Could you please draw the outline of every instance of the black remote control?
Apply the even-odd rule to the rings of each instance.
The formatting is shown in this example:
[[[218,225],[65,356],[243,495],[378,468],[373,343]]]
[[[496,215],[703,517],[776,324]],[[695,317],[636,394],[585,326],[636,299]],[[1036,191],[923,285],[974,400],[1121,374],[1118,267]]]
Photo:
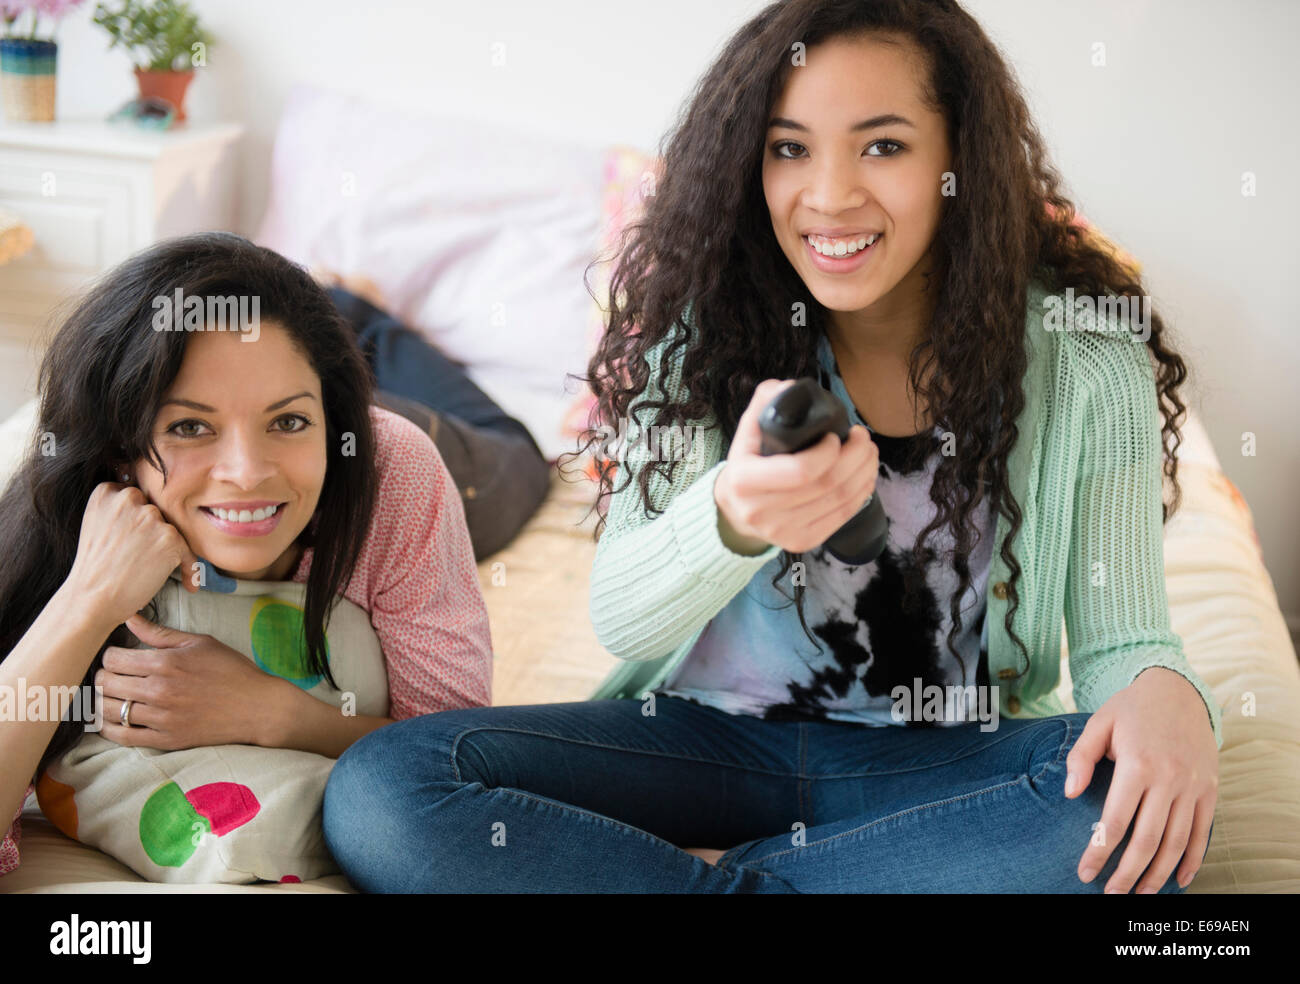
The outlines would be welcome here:
[[[811,377],[804,376],[783,390],[763,411],[759,419],[761,435],[760,453],[765,456],[778,453],[797,453],[818,442],[829,432],[835,432],[842,442],[848,439],[851,424],[843,404]],[[842,563],[861,566],[874,561],[885,548],[889,521],[874,491],[867,503],[824,543],[825,548]]]

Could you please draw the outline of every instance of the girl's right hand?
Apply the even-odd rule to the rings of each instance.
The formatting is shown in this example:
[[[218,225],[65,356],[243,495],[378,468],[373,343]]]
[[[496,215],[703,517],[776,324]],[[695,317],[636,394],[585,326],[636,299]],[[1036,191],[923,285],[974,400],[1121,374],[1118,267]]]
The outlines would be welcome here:
[[[64,586],[71,596],[91,606],[112,625],[120,624],[144,607],[155,595],[174,569],[181,567],[181,584],[192,593],[200,590],[190,575],[198,559],[177,529],[171,525],[137,486],[103,481],[92,491],[83,515],[76,558]]]
[[[816,444],[797,453],[762,456],[759,416],[774,398],[795,381],[767,379],[760,383],[740,420],[726,460],[714,484],[714,497],[718,507],[720,534],[729,547],[757,555],[772,544],[795,554],[819,547],[866,504],[875,489],[879,466],[879,451],[862,425],[852,425],[848,440],[842,443],[835,433],[828,433]]]

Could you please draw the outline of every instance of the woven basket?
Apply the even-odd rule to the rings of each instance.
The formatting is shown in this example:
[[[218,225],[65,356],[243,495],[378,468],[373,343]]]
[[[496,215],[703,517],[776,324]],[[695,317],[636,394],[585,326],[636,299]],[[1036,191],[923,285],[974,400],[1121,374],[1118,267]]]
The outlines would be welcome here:
[[[5,119],[10,122],[53,122],[55,115],[57,44],[53,42],[15,39],[0,40],[0,98],[3,102]]]

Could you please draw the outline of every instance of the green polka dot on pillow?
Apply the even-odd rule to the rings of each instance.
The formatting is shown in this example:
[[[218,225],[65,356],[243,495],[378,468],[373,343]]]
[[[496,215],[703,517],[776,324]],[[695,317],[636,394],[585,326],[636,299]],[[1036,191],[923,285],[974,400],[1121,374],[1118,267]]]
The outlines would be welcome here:
[[[258,598],[253,605],[250,616],[250,636],[255,664],[263,670],[288,680],[304,690],[309,690],[324,678],[321,674],[311,672],[308,662],[302,609],[294,605],[271,598]],[[325,651],[328,659],[328,641]]]
[[[161,786],[149,797],[141,811],[139,822],[139,836],[145,851],[155,864],[165,867],[180,867],[192,856],[203,834],[211,831],[210,822],[196,811],[184,793],[174,781]]]

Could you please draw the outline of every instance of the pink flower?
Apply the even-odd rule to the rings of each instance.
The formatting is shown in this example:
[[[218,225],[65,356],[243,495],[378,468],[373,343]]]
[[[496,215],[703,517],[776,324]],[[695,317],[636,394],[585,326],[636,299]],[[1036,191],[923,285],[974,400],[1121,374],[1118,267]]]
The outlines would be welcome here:
[[[34,0],[39,14],[57,20],[61,18],[71,9],[80,5],[84,0]]]
[[[57,20],[63,17],[69,10],[80,5],[84,0],[0,0],[0,15],[6,19],[11,20],[34,9],[39,17],[45,17]]]

